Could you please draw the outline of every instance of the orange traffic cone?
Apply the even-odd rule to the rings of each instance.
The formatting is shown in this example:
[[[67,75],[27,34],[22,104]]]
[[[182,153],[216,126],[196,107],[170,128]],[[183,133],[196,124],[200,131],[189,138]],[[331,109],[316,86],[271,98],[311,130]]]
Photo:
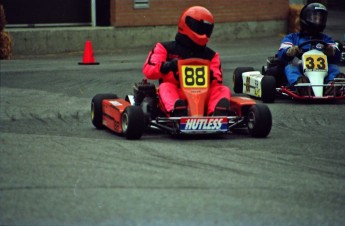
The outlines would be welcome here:
[[[95,62],[94,55],[92,48],[92,44],[91,41],[87,40],[85,44],[84,54],[82,62],[77,63],[80,65],[98,65],[99,63],[100,62]]]

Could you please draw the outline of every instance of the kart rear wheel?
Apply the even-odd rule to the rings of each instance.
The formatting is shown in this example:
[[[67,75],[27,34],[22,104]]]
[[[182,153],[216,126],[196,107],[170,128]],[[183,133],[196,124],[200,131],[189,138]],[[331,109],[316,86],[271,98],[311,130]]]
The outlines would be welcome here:
[[[261,98],[264,103],[273,103],[275,99],[275,95],[276,89],[275,91],[276,85],[276,81],[274,77],[269,75],[267,75],[263,77],[261,81],[261,89],[262,91]]]
[[[115,94],[112,94],[109,93],[105,94],[98,94],[94,96],[91,102],[91,120],[93,125],[98,129],[103,129],[105,128],[103,124],[102,123],[102,118],[103,114],[102,109],[102,101],[105,99],[116,99],[119,97]]]
[[[254,71],[254,68],[252,67],[238,67],[234,70],[233,79],[233,89],[235,93],[242,93],[243,89],[243,82],[242,73],[250,71]]]
[[[137,106],[128,106],[123,113],[121,119],[122,130],[124,135],[125,135],[126,139],[132,139],[130,140],[138,139],[141,137],[144,131],[145,127],[145,116],[143,111],[141,107]]]
[[[267,137],[270,132],[272,125],[272,117],[271,113],[269,109],[266,105],[262,104],[258,104],[251,106],[247,114],[246,118],[248,130],[251,136],[253,137],[260,138]]]

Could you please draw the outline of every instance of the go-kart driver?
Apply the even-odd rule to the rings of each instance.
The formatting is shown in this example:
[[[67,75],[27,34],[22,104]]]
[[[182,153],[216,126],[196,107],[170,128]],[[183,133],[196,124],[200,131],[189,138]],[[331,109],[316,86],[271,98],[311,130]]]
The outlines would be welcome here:
[[[335,77],[339,77],[341,78],[345,77],[343,73],[340,73],[338,66],[336,65],[340,60],[341,54],[334,40],[328,35],[323,33],[326,26],[328,12],[325,6],[319,3],[310,3],[303,7],[300,13],[300,32],[288,34],[283,39],[277,53],[278,59],[282,61],[285,65],[285,75],[289,85],[293,85],[297,83],[302,83],[309,82],[308,78],[302,74],[301,66],[298,66],[292,63],[295,56],[300,57],[302,53],[310,50],[311,45],[306,45],[300,49],[299,49],[298,45],[307,41],[315,39],[323,41],[328,44],[323,51],[326,56],[327,54],[328,68],[328,74],[325,78],[325,83],[332,83]],[[305,89],[301,88],[297,90],[301,95],[306,95]],[[325,90],[325,96],[333,92],[332,87]]]
[[[213,16],[209,10],[200,6],[194,6],[185,10],[180,17],[178,24],[178,30],[174,41],[162,42],[158,42],[149,53],[142,70],[147,79],[155,80],[159,79],[159,96],[168,114],[175,117],[184,116],[188,114],[186,99],[179,86],[177,59],[200,58],[210,60],[210,74],[211,78],[207,109],[207,115],[227,115],[230,103],[230,89],[223,85],[221,63],[219,54],[206,46],[212,33],[214,24],[214,20]]]

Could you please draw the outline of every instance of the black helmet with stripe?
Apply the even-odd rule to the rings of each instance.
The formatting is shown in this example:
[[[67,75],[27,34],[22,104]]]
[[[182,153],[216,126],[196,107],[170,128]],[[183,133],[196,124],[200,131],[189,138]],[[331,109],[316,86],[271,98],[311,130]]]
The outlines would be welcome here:
[[[302,32],[306,32],[312,34],[322,33],[324,30],[326,26],[327,19],[328,13],[327,9],[323,4],[317,3],[311,3],[306,5],[305,5],[302,9],[300,13],[300,22],[301,30]]]

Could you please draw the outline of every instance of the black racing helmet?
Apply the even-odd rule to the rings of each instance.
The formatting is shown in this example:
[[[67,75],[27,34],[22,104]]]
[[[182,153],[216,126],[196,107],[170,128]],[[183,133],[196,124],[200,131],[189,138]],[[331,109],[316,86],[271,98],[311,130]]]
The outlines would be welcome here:
[[[306,31],[312,34],[321,33],[322,33],[326,26],[327,19],[328,13],[327,9],[323,4],[317,3],[311,3],[306,5],[302,8],[302,9],[300,13],[300,23],[301,29],[302,31]]]

